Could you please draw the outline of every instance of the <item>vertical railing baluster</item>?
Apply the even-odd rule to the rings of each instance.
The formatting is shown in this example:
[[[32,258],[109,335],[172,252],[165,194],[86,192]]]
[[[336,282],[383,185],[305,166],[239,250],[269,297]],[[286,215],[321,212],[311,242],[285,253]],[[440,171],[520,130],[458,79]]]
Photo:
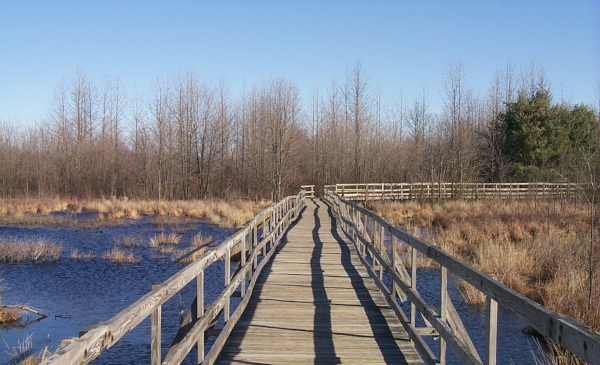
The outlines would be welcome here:
[[[396,272],[396,250],[397,238],[392,233],[391,240],[391,267],[395,274]],[[397,296],[396,286],[393,280],[392,281],[392,297],[393,297],[395,301]]]
[[[447,291],[447,268],[441,265],[440,300],[440,318],[443,323],[446,324],[447,318],[447,302],[448,298]],[[446,342],[441,335],[439,339],[440,343],[439,351],[440,349],[439,358],[439,363],[442,365],[446,363]]]
[[[204,270],[201,270],[197,276],[196,281],[197,297],[196,314],[198,320],[204,313]],[[203,330],[199,336],[197,344],[198,358],[198,365],[204,360],[204,345],[205,335]]]
[[[487,295],[486,300],[488,309],[487,312],[487,321],[486,352],[486,360],[488,365],[495,365],[497,357],[497,326],[498,304],[497,302],[488,296]]]
[[[412,246],[411,265],[411,287],[416,293],[417,289],[417,250]],[[411,315],[411,326],[416,329],[416,308],[415,304],[411,300],[411,307],[410,305]]]
[[[246,234],[244,234],[244,235],[241,242],[241,266],[242,270],[245,266],[246,262]],[[241,283],[241,298],[244,298],[246,290],[246,283],[247,273],[244,273],[244,278]]]
[[[226,252],[225,261],[225,283],[224,283],[226,288],[229,285],[231,277],[230,264],[231,253],[231,249],[229,247]],[[230,315],[230,297],[228,297],[225,303],[224,308],[224,319],[225,323],[228,322]]]
[[[162,305],[160,305],[151,313],[151,364],[156,365],[161,364],[161,317]],[[152,288],[153,289],[159,285],[153,285]]]

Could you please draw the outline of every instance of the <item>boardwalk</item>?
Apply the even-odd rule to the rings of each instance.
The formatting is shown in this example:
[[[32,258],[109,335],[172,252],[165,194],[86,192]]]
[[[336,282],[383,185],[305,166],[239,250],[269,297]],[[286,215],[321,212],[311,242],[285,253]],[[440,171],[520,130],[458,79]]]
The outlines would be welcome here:
[[[399,321],[387,304],[361,264],[355,250],[338,236],[327,206],[321,201],[311,201],[298,222],[288,233],[273,261],[265,268],[252,296],[251,302],[234,329],[217,362],[223,364],[256,364],[309,363],[324,364],[347,363],[373,364],[378,363],[417,364],[422,362]]]

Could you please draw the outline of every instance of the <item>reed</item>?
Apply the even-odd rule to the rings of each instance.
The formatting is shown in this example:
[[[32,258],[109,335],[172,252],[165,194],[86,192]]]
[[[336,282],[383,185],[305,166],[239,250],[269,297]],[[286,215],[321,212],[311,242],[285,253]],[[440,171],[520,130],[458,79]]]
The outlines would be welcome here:
[[[131,251],[127,252],[121,249],[117,246],[114,246],[113,249],[106,251],[104,256],[106,260],[119,263],[136,263],[141,261],[141,257],[136,257]]]
[[[71,250],[70,258],[76,260],[82,260],[91,259],[94,253],[90,252],[78,251],[80,250],[76,248]]]
[[[201,233],[198,233],[193,237],[192,242],[192,246],[195,247],[202,247],[207,245],[213,242],[212,236],[205,236]]]
[[[139,238],[133,235],[126,235],[128,236],[118,237],[114,238],[115,244],[117,246],[121,246],[125,248],[139,247],[143,247],[144,245],[144,241]]]
[[[0,262],[10,263],[33,262],[52,262],[58,260],[63,252],[63,248],[62,244],[40,238],[27,239],[29,238],[19,239],[12,237],[7,238],[0,238]]]
[[[23,341],[18,341],[17,347],[13,348],[9,348],[8,353],[11,358],[10,360],[10,364],[21,365],[35,365],[39,364],[51,356],[51,352],[49,351],[47,346],[43,349],[37,353],[33,351],[33,344],[32,335],[28,335]]]
[[[161,232],[160,234],[150,238],[150,241],[149,246],[153,248],[155,248],[161,245],[175,245],[180,243],[181,238],[182,237],[172,232],[168,234]]]

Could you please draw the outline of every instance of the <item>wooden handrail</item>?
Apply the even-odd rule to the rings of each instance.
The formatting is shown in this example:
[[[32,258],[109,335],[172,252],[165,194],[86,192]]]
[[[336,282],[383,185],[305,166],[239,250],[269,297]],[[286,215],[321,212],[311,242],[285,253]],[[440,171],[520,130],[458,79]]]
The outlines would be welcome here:
[[[124,335],[154,313],[160,318],[160,307],[170,298],[194,279],[198,280],[198,318],[194,319],[194,324],[177,344],[171,346],[162,364],[178,364],[184,359],[196,343],[202,339],[206,330],[217,320],[224,309],[228,309],[231,298],[234,292],[241,287],[242,300],[232,315],[224,314],[224,320],[226,324],[205,359],[203,345],[199,347],[198,360],[208,364],[214,362],[229,332],[245,308],[257,278],[271,256],[290,224],[297,219],[301,210],[305,205],[305,193],[301,190],[298,195],[287,197],[276,204],[263,210],[233,235],[218,246],[209,251],[106,322],[96,324],[84,331],[80,337],[72,340],[64,347],[60,348],[41,364],[87,364],[98,356],[102,351],[111,347]],[[226,281],[229,277],[229,259],[234,250],[240,250],[243,264],[233,279],[226,283],[226,287],[212,304],[204,308],[204,270],[221,259],[225,260]],[[161,363],[160,354],[160,340],[157,345],[153,342],[151,363]],[[160,337],[160,326],[152,328],[153,338]],[[260,225],[263,230],[259,241],[257,232]]]
[[[574,198],[579,191],[577,185],[573,183],[547,183],[543,182],[535,183],[458,183],[436,182],[419,182],[415,183],[378,183],[344,184],[326,185],[325,189],[331,190],[346,200],[355,201],[367,201],[391,199],[398,200],[433,199],[453,199],[457,198],[466,199],[513,198],[513,199],[541,197],[546,198]]]
[[[419,294],[416,289],[416,251],[438,263],[442,269],[442,284],[448,271],[466,281],[487,296],[488,302],[489,319],[486,352],[491,355],[486,360],[486,364],[495,364],[497,315],[496,303],[509,311],[517,314],[544,336],[577,355],[583,360],[592,363],[600,358],[600,334],[592,332],[582,324],[567,316],[553,312],[509,288],[492,277],[462,262],[436,246],[431,245],[399,229],[378,215],[356,204],[341,198],[331,189],[325,188],[325,199],[331,207],[343,232],[354,244],[364,264],[396,313],[419,350],[426,363],[434,364],[445,358],[443,351],[436,357],[423,340],[422,334],[439,335],[463,363],[476,364],[483,364],[473,346],[444,287],[440,291],[445,305],[438,309],[428,304]],[[389,235],[394,243],[398,241],[412,247],[412,272],[411,276],[397,257],[395,244],[392,244],[390,257],[383,246],[385,234]],[[411,319],[407,317],[396,301],[398,295],[404,296],[411,301]],[[429,325],[425,328],[417,328],[414,319],[416,309]],[[391,279],[392,287],[387,287],[382,280],[382,272],[386,272]],[[372,257],[372,264],[366,259],[367,255]]]

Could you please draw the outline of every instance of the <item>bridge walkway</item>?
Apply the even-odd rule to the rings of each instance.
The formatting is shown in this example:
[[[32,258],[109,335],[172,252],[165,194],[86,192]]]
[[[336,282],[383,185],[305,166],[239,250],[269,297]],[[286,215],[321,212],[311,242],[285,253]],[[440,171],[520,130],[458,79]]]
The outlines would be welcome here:
[[[265,267],[246,310],[235,327],[217,361],[220,364],[260,364],[295,363],[334,364],[338,363],[375,364],[387,363],[402,364],[421,364],[422,361],[401,324],[363,267],[352,244],[340,238],[328,206],[319,200],[307,201],[307,207],[299,220],[288,232],[272,261]]]

